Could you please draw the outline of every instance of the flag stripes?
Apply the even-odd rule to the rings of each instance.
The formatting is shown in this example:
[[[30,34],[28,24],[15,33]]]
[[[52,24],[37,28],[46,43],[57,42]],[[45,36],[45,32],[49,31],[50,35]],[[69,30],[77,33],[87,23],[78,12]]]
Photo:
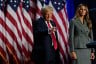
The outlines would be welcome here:
[[[5,39],[3,35],[5,35],[5,30],[1,27],[5,27],[4,23],[5,19],[5,13],[4,12],[5,8],[4,10],[5,6],[4,3],[5,5],[5,0],[4,1],[0,0],[0,57],[3,61],[1,62],[6,63],[10,62],[8,60],[9,58],[7,52]]]
[[[8,50],[8,52],[11,56],[9,56],[10,57],[12,56],[14,58],[12,59],[11,59],[13,63],[17,64],[21,64],[24,63],[26,58],[29,58],[32,52],[33,44],[33,39],[32,24],[32,19],[30,15],[30,13],[31,12],[27,11],[26,10],[23,6],[25,1],[23,0],[22,1],[22,2],[19,0],[8,0],[10,1],[6,1],[6,8],[3,13],[1,9],[0,10],[0,14],[1,12],[0,17],[0,36],[1,34],[0,40],[1,44],[0,42],[0,54],[5,61],[5,59],[7,60],[11,60],[9,59],[11,58],[8,59],[8,56],[5,56],[9,54],[5,54],[7,53]],[[4,0],[0,0],[2,3],[3,1]],[[4,17],[4,13],[5,15],[5,20]],[[26,0],[28,4],[28,2],[29,0],[28,1]]]
[[[34,41],[32,27],[32,20],[36,20],[35,19],[40,17],[41,15],[41,8],[47,5],[48,5],[52,6],[54,10],[53,15],[53,19],[55,22],[57,26],[58,31],[57,29],[59,43],[60,51],[61,61],[62,59],[63,64],[68,64],[68,60],[69,50],[68,40],[69,34],[68,35],[69,24],[67,16],[67,14],[66,10],[65,5],[62,6],[64,6],[60,11],[55,8],[53,4],[55,3],[55,5],[58,0],[54,1],[56,0],[42,0],[43,1],[44,1],[43,3],[39,1],[41,1],[41,0],[6,0],[6,6],[4,6],[5,4],[5,0],[0,0],[0,4],[1,4],[0,6],[0,55],[5,62],[8,62],[10,59],[10,55],[9,57],[8,52],[13,57],[12,62],[13,60],[13,63],[17,64],[21,64],[27,61],[27,62],[30,61],[30,55],[31,55],[34,44],[33,41]],[[2,10],[2,8],[3,6],[4,10]],[[60,0],[60,2],[62,1],[64,0]],[[2,7],[1,5],[3,4],[3,5]]]

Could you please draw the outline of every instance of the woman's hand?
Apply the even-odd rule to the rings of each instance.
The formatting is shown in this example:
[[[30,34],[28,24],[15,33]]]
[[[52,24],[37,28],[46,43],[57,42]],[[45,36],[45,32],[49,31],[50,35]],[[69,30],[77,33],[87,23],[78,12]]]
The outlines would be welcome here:
[[[77,56],[75,52],[71,52],[71,57],[73,60],[77,59]]]
[[[93,53],[91,53],[91,60],[94,60],[95,58],[95,54]]]

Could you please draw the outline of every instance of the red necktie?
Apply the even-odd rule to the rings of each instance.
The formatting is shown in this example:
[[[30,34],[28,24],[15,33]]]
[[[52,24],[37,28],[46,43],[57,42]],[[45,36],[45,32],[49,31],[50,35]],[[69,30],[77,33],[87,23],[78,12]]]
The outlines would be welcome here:
[[[54,32],[53,32],[50,34],[51,36],[54,47],[55,51],[57,48],[57,44],[56,37]],[[48,23],[47,21],[48,27],[49,28],[51,28],[49,21]]]

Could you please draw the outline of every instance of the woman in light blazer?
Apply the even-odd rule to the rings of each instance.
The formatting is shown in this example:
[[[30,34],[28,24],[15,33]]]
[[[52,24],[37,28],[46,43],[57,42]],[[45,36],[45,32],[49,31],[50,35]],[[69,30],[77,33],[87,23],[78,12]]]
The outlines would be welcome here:
[[[95,58],[93,51],[92,53],[92,49],[87,48],[86,45],[88,43],[92,41],[93,39],[92,30],[92,26],[90,18],[89,20],[89,15],[87,6],[83,5],[85,4],[80,4],[77,8],[75,16],[70,22],[69,35],[69,41],[71,54],[72,62],[72,64],[91,64],[91,60],[89,59],[94,59],[94,56]]]

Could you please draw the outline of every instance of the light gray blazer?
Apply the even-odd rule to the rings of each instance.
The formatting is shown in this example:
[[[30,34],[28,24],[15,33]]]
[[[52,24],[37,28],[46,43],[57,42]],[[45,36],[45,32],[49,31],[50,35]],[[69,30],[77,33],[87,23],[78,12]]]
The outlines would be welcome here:
[[[87,48],[86,45],[88,43],[93,40],[93,36],[92,31],[89,31],[86,21],[85,23],[85,20],[83,25],[80,21],[81,20],[77,18],[73,18],[70,22],[69,33],[69,39],[70,51],[74,51],[74,49],[79,48]]]

